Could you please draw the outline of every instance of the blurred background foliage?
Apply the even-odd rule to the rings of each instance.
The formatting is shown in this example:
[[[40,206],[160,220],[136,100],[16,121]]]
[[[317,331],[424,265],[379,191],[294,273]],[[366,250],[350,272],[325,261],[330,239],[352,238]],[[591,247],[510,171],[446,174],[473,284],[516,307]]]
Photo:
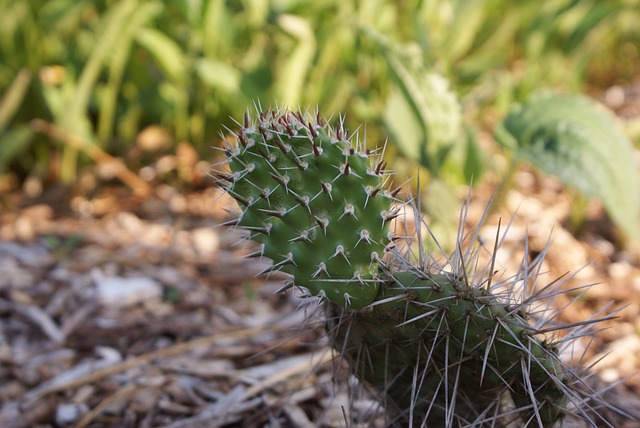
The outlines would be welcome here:
[[[523,102],[542,87],[569,92],[598,91],[615,84],[629,84],[640,72],[640,27],[636,24],[640,0],[552,0],[548,1],[468,0],[328,0],[320,2],[297,0],[176,0],[169,2],[145,0],[0,0],[0,174],[18,184],[35,175],[46,183],[73,183],[82,169],[116,157],[143,164],[146,158],[135,154],[150,133],[164,150],[174,150],[186,141],[204,159],[213,159],[211,147],[220,145],[220,135],[254,103],[264,106],[316,106],[324,114],[345,114],[351,130],[365,122],[367,139],[373,147],[391,137],[390,155],[398,150],[446,188],[476,180],[491,166],[477,140],[477,133],[492,128],[514,103]],[[436,184],[431,191],[447,194]]]

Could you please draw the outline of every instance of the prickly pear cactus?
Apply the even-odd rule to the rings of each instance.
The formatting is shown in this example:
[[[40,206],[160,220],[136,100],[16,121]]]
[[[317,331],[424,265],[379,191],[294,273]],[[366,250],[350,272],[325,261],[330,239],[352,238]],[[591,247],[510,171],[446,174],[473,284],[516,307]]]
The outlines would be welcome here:
[[[243,208],[237,224],[260,246],[258,253],[273,260],[273,268],[292,274],[292,282],[325,302],[328,309],[327,332],[336,350],[348,361],[354,374],[377,393],[388,414],[389,425],[438,427],[463,426],[551,426],[572,412],[588,418],[586,409],[593,407],[593,397],[580,394],[581,379],[558,358],[560,339],[555,342],[544,335],[565,327],[548,327],[554,316],[531,315],[530,307],[557,290],[558,282],[535,292],[529,289],[539,265],[524,263],[522,271],[505,283],[493,281],[492,266],[487,274],[471,269],[476,253],[458,250],[448,264],[453,272],[447,272],[423,255],[416,264],[399,251],[395,242],[399,237],[390,232],[389,224],[399,213],[402,202],[397,199],[397,191],[385,190],[385,166],[380,153],[368,153],[364,143],[353,142],[341,124],[334,129],[319,117],[297,111],[259,111],[254,119],[248,115],[234,135],[236,143],[226,147],[228,170],[216,172],[217,181]]]
[[[313,295],[321,295],[340,307],[362,308],[372,302],[379,293],[378,263],[388,240],[388,222],[396,215],[389,211],[388,193],[382,192],[382,178],[384,164],[371,165],[369,156],[364,147],[353,146],[340,128],[333,131],[318,118],[311,121],[300,113],[261,113],[257,123],[252,123],[248,117],[236,136],[239,144],[228,149],[229,173],[218,173],[217,177],[227,190],[244,208],[239,224],[252,234],[251,238],[262,244],[262,254],[274,261],[274,267],[292,274],[296,285],[305,286]]]

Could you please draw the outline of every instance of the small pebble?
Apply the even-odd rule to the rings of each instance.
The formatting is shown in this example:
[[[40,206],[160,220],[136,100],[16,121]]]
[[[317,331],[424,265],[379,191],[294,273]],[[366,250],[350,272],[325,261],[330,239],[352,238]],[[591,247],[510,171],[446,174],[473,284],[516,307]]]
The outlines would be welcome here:
[[[220,240],[218,236],[218,233],[210,228],[195,228],[191,233],[193,244],[199,254],[204,255],[210,255],[213,253],[219,248]]]
[[[66,426],[74,424],[85,414],[90,410],[87,405],[83,403],[62,403],[57,406],[55,418],[56,422],[59,426]]]
[[[141,277],[134,277],[130,278],[122,277],[107,277],[105,278],[100,278],[96,280],[98,299],[100,303],[106,306],[117,307],[121,307],[132,306],[147,301],[160,299],[162,295],[162,288],[160,284],[151,278]]]

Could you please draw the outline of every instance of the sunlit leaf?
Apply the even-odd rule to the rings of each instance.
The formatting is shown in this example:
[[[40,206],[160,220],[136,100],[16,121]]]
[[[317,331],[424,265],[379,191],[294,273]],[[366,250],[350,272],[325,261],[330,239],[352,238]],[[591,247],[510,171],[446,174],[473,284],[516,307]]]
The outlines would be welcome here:
[[[416,66],[405,60],[389,46],[383,46],[382,50],[388,63],[395,84],[387,103],[384,114],[384,122],[393,139],[404,155],[426,167],[434,174],[438,174],[438,168],[443,155],[456,143],[460,134],[462,121],[461,107],[447,80],[435,72]]]
[[[142,28],[137,32],[136,41],[152,55],[169,79],[175,82],[180,82],[184,80],[187,73],[185,55],[181,47],[177,43],[164,33],[154,28]]]
[[[295,46],[290,52],[285,62],[281,63],[281,69],[276,84],[276,88],[278,96],[278,100],[285,105],[294,106],[298,105],[301,101],[302,88],[313,59],[316,48],[316,40],[312,29],[308,21],[303,17],[291,15],[281,15],[278,19],[278,25],[288,34],[295,39]]]
[[[624,232],[631,236],[637,236],[637,224],[640,207],[640,185],[633,147],[606,110],[585,96],[545,94],[534,98],[508,115],[497,130],[496,137],[504,145],[514,150],[515,159],[529,162],[548,174],[557,176],[564,184],[573,186],[589,197],[599,197],[610,216]]]
[[[211,87],[222,91],[226,93],[236,93],[240,90],[241,72],[228,63],[202,58],[195,62],[195,70],[199,78],[206,84]]]

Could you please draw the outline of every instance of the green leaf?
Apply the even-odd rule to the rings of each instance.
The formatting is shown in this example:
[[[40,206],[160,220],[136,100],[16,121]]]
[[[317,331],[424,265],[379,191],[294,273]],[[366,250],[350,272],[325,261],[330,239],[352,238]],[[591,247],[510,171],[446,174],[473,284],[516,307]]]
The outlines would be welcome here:
[[[280,64],[279,76],[275,83],[278,100],[284,104],[292,107],[296,106],[301,102],[303,95],[303,88],[316,51],[316,40],[311,26],[308,20],[302,17],[293,15],[283,14],[278,17],[277,22],[278,26],[289,36],[295,41],[295,45],[291,47],[285,61]]]
[[[4,94],[0,94],[0,132],[5,129],[21,105],[30,86],[32,81],[32,73],[27,69],[23,67],[16,75]]]
[[[174,82],[182,82],[186,79],[187,73],[186,65],[187,61],[185,54],[179,44],[160,31],[152,28],[145,27],[140,29],[136,35],[136,41],[153,56],[169,79]]]
[[[240,71],[229,64],[224,62],[205,58],[199,58],[195,63],[195,70],[197,75],[204,83],[212,88],[217,89],[230,94],[237,94],[240,90],[240,86],[242,75]]]
[[[404,156],[424,166],[428,165],[428,156],[426,152],[427,143],[424,128],[419,120],[413,112],[403,93],[399,89],[394,88],[389,97],[385,108],[384,119],[385,125],[393,142],[394,142]]]
[[[96,36],[96,42],[91,54],[83,68],[78,80],[76,89],[62,124],[69,131],[88,137],[92,136],[88,116],[88,106],[97,82],[104,67],[109,62],[109,57],[121,42],[122,31],[136,9],[137,1],[128,0],[121,2],[109,10],[102,22],[103,28]]]
[[[509,114],[496,131],[496,138],[501,144],[514,150],[514,159],[529,162],[548,174],[557,176],[564,184],[573,186],[587,196],[599,198],[613,221],[629,236],[637,237],[637,222],[640,209],[640,186],[632,144],[617,126],[611,114],[587,97],[576,95],[543,94],[532,99]]]
[[[388,65],[394,86],[384,111],[384,123],[395,142],[405,156],[427,168],[435,175],[439,175],[439,154],[446,153],[458,139],[461,129],[462,115],[460,105],[447,80],[437,73],[422,66],[422,52],[412,51],[408,46],[404,50],[391,44],[386,38],[373,30],[365,27],[364,32],[377,43]]]
[[[26,151],[33,137],[34,133],[28,125],[19,125],[17,128],[10,129],[5,132],[0,133],[0,173],[4,173],[6,170],[9,163],[19,155]]]
[[[117,103],[125,73],[126,68],[129,61],[131,48],[133,42],[134,34],[149,21],[161,13],[163,6],[160,2],[150,1],[146,1],[137,5],[135,11],[131,12],[131,18],[125,23],[120,31],[119,40],[113,47],[113,51],[109,58],[108,71],[108,81],[104,89],[104,95],[101,100],[97,131],[98,141],[105,145],[111,139],[111,135],[115,122],[117,114]]]
[[[456,244],[457,219],[455,215],[460,206],[460,202],[455,190],[445,181],[436,178],[430,180],[426,188],[425,195],[423,202],[423,210],[429,217],[430,237],[425,240],[427,247],[430,252],[436,252],[439,248],[443,248],[445,252],[449,252],[455,248]],[[432,238],[438,236],[437,242]]]

